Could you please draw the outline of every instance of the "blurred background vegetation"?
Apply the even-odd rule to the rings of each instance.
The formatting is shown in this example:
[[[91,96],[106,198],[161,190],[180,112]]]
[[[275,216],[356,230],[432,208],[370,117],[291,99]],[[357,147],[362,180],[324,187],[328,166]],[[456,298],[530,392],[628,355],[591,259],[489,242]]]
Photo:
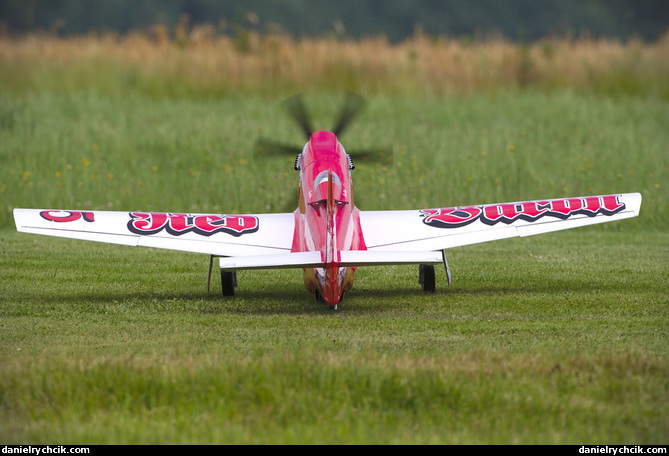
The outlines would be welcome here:
[[[259,0],[230,1],[208,0],[127,0],[99,1],[63,0],[3,0],[0,4],[0,25],[4,33],[23,33],[39,30],[65,35],[77,35],[106,30],[122,33],[161,24],[172,30],[185,18],[197,25],[209,24],[220,33],[235,34],[250,30],[257,32],[281,32],[297,38],[331,35],[355,39],[383,36],[393,43],[412,37],[418,25],[429,37],[445,36],[467,39],[498,34],[515,41],[533,41],[548,38],[603,38],[657,40],[669,27],[669,10],[666,0],[430,0]]]
[[[137,92],[156,97],[221,97],[237,91],[276,95],[311,89],[338,90],[353,89],[364,93],[454,95],[508,88],[565,89],[612,95],[639,95],[669,100],[669,11],[664,0],[499,1],[359,0],[355,1],[249,0],[244,2],[199,0],[154,1],[6,0],[0,3],[0,92],[79,90],[82,86],[113,94]]]

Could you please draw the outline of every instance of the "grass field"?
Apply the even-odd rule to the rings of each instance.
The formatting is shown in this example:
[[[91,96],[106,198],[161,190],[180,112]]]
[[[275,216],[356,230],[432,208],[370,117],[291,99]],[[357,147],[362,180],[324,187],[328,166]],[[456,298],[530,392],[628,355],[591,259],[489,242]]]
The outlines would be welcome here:
[[[607,193],[640,192],[644,197],[639,218],[571,231],[449,250],[454,285],[448,290],[444,271],[437,271],[437,293],[421,293],[415,267],[359,268],[355,286],[337,313],[316,305],[304,289],[300,271],[240,272],[238,294],[231,301],[204,290],[208,257],[167,251],[147,250],[19,234],[14,231],[11,210],[15,207],[213,212],[268,212],[285,210],[295,195],[296,178],[291,158],[262,160],[254,155],[253,142],[259,136],[300,144],[302,137],[278,106],[283,98],[303,88],[319,128],[330,128],[346,85],[318,78],[302,81],[282,72],[264,88],[258,50],[237,51],[237,66],[250,74],[216,80],[203,58],[211,48],[113,46],[106,41],[39,40],[0,42],[0,442],[21,444],[170,443],[244,443],[667,444],[669,432],[669,265],[668,196],[669,109],[662,47],[616,47],[611,44],[553,44],[553,84],[536,71],[531,85],[488,81],[466,91],[452,78],[446,91],[406,82],[406,66],[396,67],[401,77],[372,84],[354,64],[370,47],[341,44],[340,63],[370,103],[342,140],[346,149],[393,146],[392,166],[358,165],[353,175],[357,204],[364,209],[406,209]],[[424,58],[458,51],[463,62],[503,62],[520,67],[528,51],[536,70],[547,48],[494,47],[414,42],[414,47],[375,51],[369,65],[401,61],[394,51],[421,63],[421,77],[433,75]],[[565,56],[577,51],[592,72],[606,78],[606,87],[581,78]],[[316,42],[278,48],[282,55],[291,56]]]

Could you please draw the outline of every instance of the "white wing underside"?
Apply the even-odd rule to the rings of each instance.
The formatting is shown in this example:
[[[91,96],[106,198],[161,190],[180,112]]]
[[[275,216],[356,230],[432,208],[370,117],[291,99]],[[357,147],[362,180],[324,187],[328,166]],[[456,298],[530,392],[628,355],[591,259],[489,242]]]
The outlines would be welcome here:
[[[500,222],[494,225],[489,225],[477,220],[469,225],[454,228],[436,228],[423,223],[420,211],[361,211],[361,223],[368,251],[405,251],[440,250],[515,237],[529,236],[614,221],[638,216],[641,202],[641,194],[618,194],[618,200],[625,204],[625,208],[612,215],[599,214],[595,215],[575,214],[566,219],[546,216],[534,221],[518,219],[509,224]],[[521,203],[505,203],[512,205]]]
[[[47,221],[41,214],[45,210],[27,209],[14,209],[14,216],[17,230],[21,232],[131,246],[139,246],[174,250],[220,256],[246,256],[267,255],[291,252],[294,224],[294,213],[267,214],[252,216],[258,219],[258,227],[257,231],[236,236],[223,232],[219,232],[206,236],[192,231],[179,235],[170,234],[166,229],[154,234],[139,234],[131,232],[127,226],[130,219],[129,212],[93,211],[95,221],[87,222],[83,216],[72,222]],[[189,214],[194,217],[199,214]]]
[[[320,252],[307,252],[291,253],[294,230],[294,213],[248,215],[257,225],[254,230],[240,233],[218,231],[204,234],[196,229],[186,230],[177,234],[169,229],[157,230],[151,234],[139,234],[129,229],[130,216],[128,212],[93,211],[87,213],[76,211],[48,211],[36,209],[14,209],[16,228],[21,232],[133,246],[140,246],[207,254],[221,257],[219,266],[223,269],[293,268],[324,267]],[[574,212],[562,217],[545,214],[530,220],[523,218],[492,223],[481,218],[473,220],[462,226],[426,224],[427,211],[413,210],[391,211],[360,211],[360,220],[367,251],[341,251],[340,267],[378,265],[424,263],[439,263],[443,261],[442,250],[462,246],[520,236],[528,236],[634,217],[639,214],[641,195],[634,193],[611,196],[620,204],[615,211],[588,213]],[[213,220],[221,221],[225,216],[188,214],[189,224],[199,216],[206,222]],[[63,221],[57,217],[44,217],[45,212],[49,215],[71,214],[73,221]],[[470,206],[471,211],[489,208],[501,209],[502,205]],[[530,204],[526,203],[509,203],[504,206]],[[562,203],[566,200],[551,200]]]

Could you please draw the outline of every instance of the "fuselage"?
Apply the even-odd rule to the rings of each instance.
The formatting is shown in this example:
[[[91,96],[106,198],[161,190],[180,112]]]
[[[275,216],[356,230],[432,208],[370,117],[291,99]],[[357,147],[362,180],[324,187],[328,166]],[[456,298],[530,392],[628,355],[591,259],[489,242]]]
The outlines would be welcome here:
[[[332,307],[336,307],[338,303],[352,287],[355,268],[340,267],[340,252],[344,250],[367,250],[360,225],[359,211],[354,205],[351,180],[352,161],[333,133],[325,131],[319,131],[312,134],[309,140],[296,160],[296,166],[299,170],[299,182],[298,207],[295,211],[295,228],[292,247],[292,252],[316,251],[321,253],[323,268],[304,268],[304,280],[306,288],[315,295],[317,300],[323,300]]]

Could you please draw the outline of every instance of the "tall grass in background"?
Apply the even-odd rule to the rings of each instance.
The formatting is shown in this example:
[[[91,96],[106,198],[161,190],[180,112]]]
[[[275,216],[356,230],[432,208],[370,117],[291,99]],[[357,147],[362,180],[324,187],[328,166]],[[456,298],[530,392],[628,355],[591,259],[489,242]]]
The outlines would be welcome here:
[[[278,91],[302,91],[308,88],[354,89],[367,93],[425,93],[442,95],[465,94],[502,88],[535,87],[544,89],[565,88],[609,94],[634,94],[669,99],[669,33],[652,45],[633,40],[627,43],[602,39],[548,40],[530,44],[514,44],[502,38],[483,40],[459,40],[427,37],[418,30],[413,38],[397,45],[391,45],[382,37],[351,41],[334,38],[304,39],[296,40],[284,35],[245,33],[234,36],[217,35],[211,26],[176,30],[173,39],[164,27],[156,27],[147,32],[125,35],[105,34],[65,39],[41,35],[0,39],[0,65],[3,90],[78,90],[82,85],[113,93],[134,89],[155,96],[220,96],[236,90],[274,94]]]

